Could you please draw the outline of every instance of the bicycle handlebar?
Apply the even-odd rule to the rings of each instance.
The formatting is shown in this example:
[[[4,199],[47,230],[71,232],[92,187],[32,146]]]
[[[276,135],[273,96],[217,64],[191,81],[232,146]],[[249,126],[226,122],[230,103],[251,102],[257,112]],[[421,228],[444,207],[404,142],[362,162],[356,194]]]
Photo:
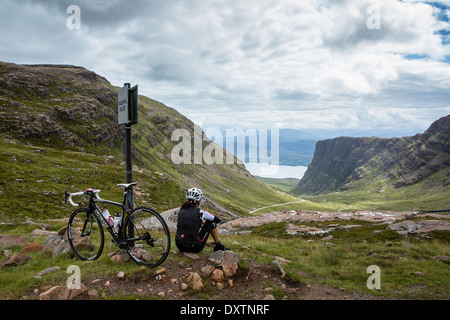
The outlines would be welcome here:
[[[100,193],[101,190],[95,189],[87,189],[87,190],[83,192],[71,193],[67,192],[69,191],[65,191],[65,203],[67,203],[67,199],[68,199],[71,205],[76,207],[80,206],[79,205],[73,202],[72,197],[75,196],[79,196],[87,194],[90,194],[96,197],[97,198],[99,198],[98,193]]]

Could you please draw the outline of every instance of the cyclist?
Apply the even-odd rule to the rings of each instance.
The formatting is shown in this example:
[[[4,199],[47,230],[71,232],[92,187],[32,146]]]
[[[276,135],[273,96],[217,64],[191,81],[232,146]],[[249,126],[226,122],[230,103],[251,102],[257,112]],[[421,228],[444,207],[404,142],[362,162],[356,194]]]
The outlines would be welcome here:
[[[186,193],[186,201],[182,204],[178,215],[177,230],[175,240],[178,249],[182,252],[190,252],[197,253],[203,250],[210,234],[215,242],[214,251],[223,250],[230,250],[220,243],[219,235],[217,225],[221,220],[217,217],[206,211],[199,208],[199,206],[203,198],[203,194],[201,190],[197,188],[190,188]]]

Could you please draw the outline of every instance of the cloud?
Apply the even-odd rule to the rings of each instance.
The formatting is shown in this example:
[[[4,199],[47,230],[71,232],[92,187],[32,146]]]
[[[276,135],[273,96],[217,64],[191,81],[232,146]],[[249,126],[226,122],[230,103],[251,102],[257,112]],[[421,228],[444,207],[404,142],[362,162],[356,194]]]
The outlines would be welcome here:
[[[21,1],[3,0],[0,5],[0,22],[3,31],[0,40],[0,56],[7,61],[19,63],[60,63],[81,65],[104,76],[119,87],[125,82],[139,83],[140,92],[171,106],[192,119],[201,120],[206,126],[268,128],[275,127],[346,128],[408,125],[424,129],[435,119],[448,113],[450,65],[448,1],[405,1],[389,0],[333,1],[329,0],[295,1],[254,0],[240,1],[221,0],[153,1],[35,0]],[[81,30],[66,29],[67,7],[74,4],[81,8]],[[379,28],[369,28],[368,23],[379,13]]]

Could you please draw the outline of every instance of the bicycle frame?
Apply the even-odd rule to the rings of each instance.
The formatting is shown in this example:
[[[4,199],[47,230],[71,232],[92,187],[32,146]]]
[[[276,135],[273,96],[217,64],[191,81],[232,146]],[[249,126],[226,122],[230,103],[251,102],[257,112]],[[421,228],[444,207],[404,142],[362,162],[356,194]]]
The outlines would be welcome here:
[[[89,207],[92,211],[100,220],[110,233],[116,241],[123,240],[121,236],[122,232],[122,227],[124,224],[125,214],[128,214],[132,211],[123,204],[116,202],[102,199],[97,197],[91,196],[90,203]],[[122,213],[121,222],[117,234],[113,229],[108,223],[104,217],[101,213],[101,210],[97,203],[102,203],[116,206],[121,207]]]
[[[103,199],[98,196],[99,190],[89,189],[85,192],[70,194],[66,191],[66,199],[69,198],[70,203],[74,206],[79,206],[72,201],[72,196],[84,195],[88,194],[90,196],[89,203],[89,213],[97,216],[109,232],[113,238],[115,242],[119,244],[123,244],[122,229],[124,225],[125,219],[125,215],[129,215],[133,209],[127,207],[127,189],[124,193],[123,202],[121,203]],[[122,213],[121,222],[117,234],[113,229],[108,223],[104,217],[98,204],[102,203],[116,206],[121,208]],[[84,222],[87,223],[87,221]]]

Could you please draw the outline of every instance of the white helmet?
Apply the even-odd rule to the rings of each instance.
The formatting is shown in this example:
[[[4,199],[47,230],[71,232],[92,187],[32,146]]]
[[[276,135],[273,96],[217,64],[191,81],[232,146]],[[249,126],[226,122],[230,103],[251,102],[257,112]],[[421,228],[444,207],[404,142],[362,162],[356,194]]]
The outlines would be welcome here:
[[[197,188],[190,188],[186,193],[186,199],[191,200],[193,200],[197,202],[201,200],[203,196],[202,190],[201,190]]]

